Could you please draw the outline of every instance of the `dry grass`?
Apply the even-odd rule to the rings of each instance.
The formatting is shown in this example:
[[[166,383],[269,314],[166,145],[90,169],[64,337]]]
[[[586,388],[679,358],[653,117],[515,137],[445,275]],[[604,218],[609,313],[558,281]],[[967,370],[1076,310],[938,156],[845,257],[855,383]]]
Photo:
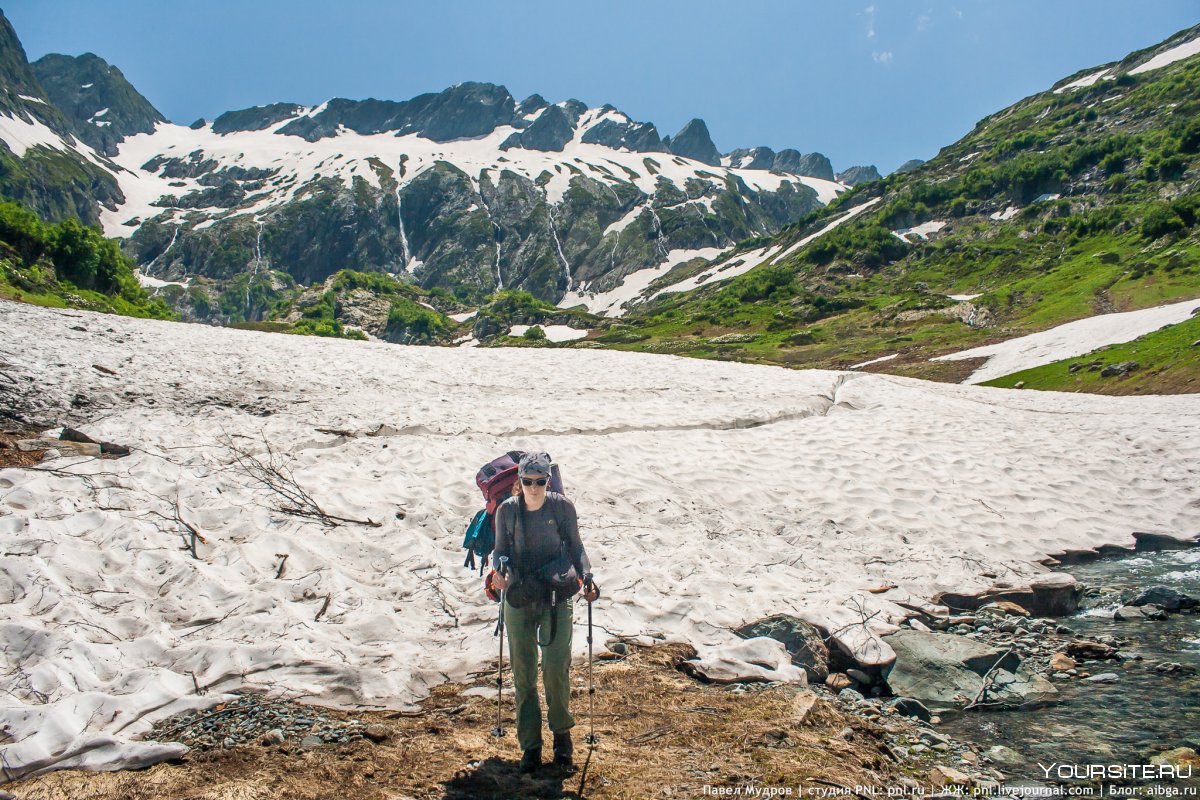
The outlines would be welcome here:
[[[23,439],[36,438],[39,432],[33,429],[7,429],[0,432],[0,468],[31,466],[40,462],[45,450],[23,451],[16,449],[16,441]]]
[[[205,753],[194,751],[177,764],[161,764],[140,772],[96,773],[63,770],[5,786],[22,800],[254,800],[270,798],[305,800],[398,800],[405,798],[607,798],[702,797],[704,786],[755,784],[761,787],[824,785],[894,784],[901,771],[887,754],[879,726],[846,716],[832,704],[820,700],[802,720],[793,709],[797,689],[781,685],[738,696],[721,687],[699,684],[673,668],[688,652],[684,645],[635,650],[626,660],[596,664],[596,731],[600,740],[591,754],[584,740],[588,728],[586,688],[577,683],[587,670],[575,668],[576,770],[545,766],[536,776],[519,776],[511,701],[504,704],[508,735],[499,741],[490,734],[495,718],[494,700],[461,696],[462,685],[444,684],[424,703],[419,717],[382,713],[357,716],[389,727],[392,736],[377,746],[364,741],[304,750],[290,743],[274,747],[250,746]]]

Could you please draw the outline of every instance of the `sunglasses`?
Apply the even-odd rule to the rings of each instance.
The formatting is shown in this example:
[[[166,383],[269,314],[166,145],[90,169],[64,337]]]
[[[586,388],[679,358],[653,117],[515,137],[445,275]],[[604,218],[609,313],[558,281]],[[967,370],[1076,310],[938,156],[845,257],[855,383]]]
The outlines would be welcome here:
[[[521,478],[521,484],[527,487],[536,485],[540,487],[545,486],[548,482],[548,478],[530,479],[532,478]]]

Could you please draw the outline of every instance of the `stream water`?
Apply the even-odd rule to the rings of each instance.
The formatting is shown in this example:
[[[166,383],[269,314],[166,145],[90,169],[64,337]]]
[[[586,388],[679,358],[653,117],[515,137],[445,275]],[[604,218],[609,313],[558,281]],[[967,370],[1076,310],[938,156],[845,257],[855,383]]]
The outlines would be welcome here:
[[[1113,611],[1142,590],[1157,585],[1170,587],[1200,599],[1200,548],[1143,554],[1069,566],[1069,571],[1089,589],[1078,613],[1058,621],[1070,627],[1079,638],[1110,636],[1130,640],[1119,646],[1122,653],[1142,657],[1081,664],[1090,674],[1117,673],[1120,679],[1113,683],[1092,683],[1082,680],[1056,681],[1062,699],[1050,706],[1021,710],[961,715],[947,721],[940,729],[982,752],[1000,743],[1021,755],[1021,763],[1001,765],[1001,770],[1011,777],[1055,783],[1052,772],[1049,781],[1043,768],[1053,765],[1143,765],[1163,750],[1186,746],[1200,751],[1200,613],[1176,613],[1161,621],[1113,621]],[[1166,661],[1182,665],[1186,674],[1164,674],[1153,669]],[[1155,780],[1120,780],[1115,783],[1140,786],[1162,782]],[[1192,769],[1191,785],[1200,784],[1200,770]]]

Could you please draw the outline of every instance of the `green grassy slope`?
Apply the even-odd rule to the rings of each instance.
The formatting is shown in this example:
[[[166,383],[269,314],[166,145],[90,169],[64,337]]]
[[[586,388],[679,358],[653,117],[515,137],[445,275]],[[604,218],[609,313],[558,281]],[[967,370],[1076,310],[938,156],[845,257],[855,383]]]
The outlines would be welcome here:
[[[862,186],[775,237],[781,246],[795,242],[846,210],[878,197],[877,205],[775,264],[768,263],[723,284],[659,298],[614,324],[598,341],[616,348],[814,367],[841,368],[885,355],[899,355],[870,369],[935,379],[961,380],[965,364],[927,361],[933,356],[1006,339],[1098,313],[1131,310],[1200,296],[1200,56],[1157,70],[1105,80],[1085,89],[1035,95],[981,121],[972,132],[917,170]],[[1125,59],[1115,72],[1142,63],[1155,51],[1195,34],[1195,30]],[[931,222],[944,224],[926,239],[912,233],[903,240],[893,232]],[[1200,350],[1182,363],[1172,369],[1200,377]],[[980,295],[966,304],[948,298],[952,295]]]

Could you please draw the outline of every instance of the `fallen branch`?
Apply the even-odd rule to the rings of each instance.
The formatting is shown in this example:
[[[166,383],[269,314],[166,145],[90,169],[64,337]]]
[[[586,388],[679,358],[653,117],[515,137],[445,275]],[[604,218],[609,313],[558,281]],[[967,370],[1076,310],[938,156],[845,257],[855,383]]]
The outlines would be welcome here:
[[[992,677],[1003,661],[1013,652],[1011,648],[1004,652],[1001,656],[984,675],[983,680],[983,684],[976,696],[968,705],[964,707],[964,711],[979,706],[989,705],[987,702],[987,693],[990,686]]]
[[[331,602],[331,593],[327,593],[325,597],[324,602],[314,618],[314,621],[318,621],[326,612]]]
[[[375,521],[341,517],[327,513],[307,491],[302,488],[287,466],[282,456],[275,452],[268,441],[263,440],[267,456],[265,460],[250,452],[235,445],[227,434],[225,443],[238,470],[274,498],[277,510],[283,513],[315,519],[326,527],[335,527],[339,523],[343,523],[381,527],[381,523]]]

